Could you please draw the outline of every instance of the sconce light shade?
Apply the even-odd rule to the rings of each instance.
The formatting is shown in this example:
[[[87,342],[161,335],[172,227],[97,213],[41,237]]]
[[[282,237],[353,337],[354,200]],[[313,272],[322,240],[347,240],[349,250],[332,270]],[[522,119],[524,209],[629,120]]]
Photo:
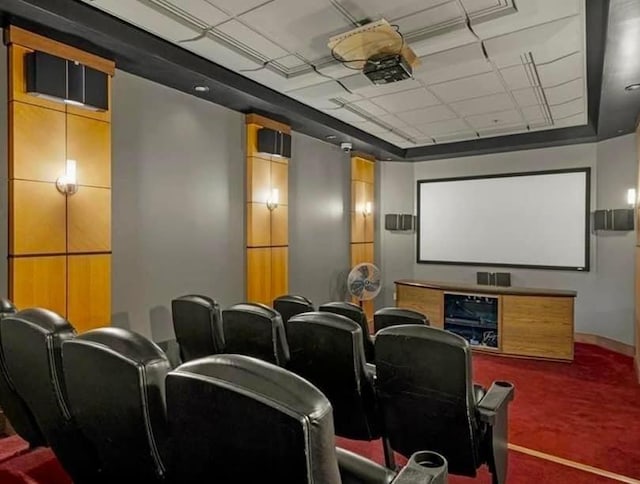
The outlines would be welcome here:
[[[627,203],[632,206],[635,206],[637,198],[636,197],[636,190],[635,188],[631,188],[627,190]]]
[[[67,160],[66,163],[65,174],[60,177],[56,180],[56,186],[58,190],[62,193],[69,195],[76,193],[78,188],[77,181],[77,169],[75,160]]]
[[[276,208],[278,207],[279,201],[279,191],[277,188],[273,188],[271,192],[271,194],[266,203],[267,204],[267,208],[272,211]]]

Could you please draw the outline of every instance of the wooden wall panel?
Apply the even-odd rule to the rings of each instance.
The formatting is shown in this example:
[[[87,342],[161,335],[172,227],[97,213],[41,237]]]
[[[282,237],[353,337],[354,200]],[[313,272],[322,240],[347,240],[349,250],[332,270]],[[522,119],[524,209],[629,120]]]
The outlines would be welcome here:
[[[24,103],[12,102],[10,108],[10,134],[9,139],[10,151],[9,176],[16,179],[55,182],[60,175],[65,172],[66,150],[65,136],[66,138],[65,113]]]
[[[364,262],[374,263],[375,221],[375,161],[356,154],[351,157],[351,187],[352,191],[351,202],[351,267]],[[362,304],[371,324],[375,305],[373,301],[367,301]],[[366,215],[365,211],[367,204],[370,204],[372,213]],[[353,302],[358,302],[354,297]]]
[[[66,256],[28,257],[10,258],[9,263],[9,297],[18,308],[41,307],[52,310],[61,315],[66,315]]]
[[[9,293],[19,308],[38,306],[49,308],[66,317],[79,329],[108,324],[110,319],[111,181],[111,111],[97,112],[27,94],[25,78],[25,54],[37,50],[79,62],[113,76],[116,69],[113,62],[18,28],[11,26],[5,31],[5,40],[9,45],[9,235]],[[63,194],[56,189],[55,181],[64,174],[67,158],[76,160],[78,188],[76,194]],[[100,253],[92,256],[69,256],[73,253]],[[109,98],[111,94],[111,78],[108,78]]]
[[[288,290],[288,247],[273,247],[271,251],[272,264],[271,265],[272,270],[271,277],[271,301],[279,296],[287,294]]]
[[[77,176],[79,185],[109,188],[111,187],[111,124],[78,115],[67,115],[67,158],[77,161]]]
[[[111,190],[106,188],[80,187],[77,193],[69,197],[67,202],[68,210],[68,237],[68,245],[67,249],[69,253],[106,252],[111,251]]]
[[[444,325],[443,291],[442,290],[413,287],[402,285],[396,285],[397,305],[399,307],[411,309],[418,311],[428,317],[430,325],[442,329]]]
[[[69,255],[68,260],[68,318],[74,325],[79,332],[110,325],[111,313],[111,256],[107,254],[100,254],[96,255]]]
[[[52,183],[18,180],[10,180],[9,185],[10,203],[9,220],[9,255],[66,253],[66,217],[65,213],[66,205],[64,197],[60,195]]]
[[[264,248],[247,248],[247,300],[251,302],[256,302],[269,305],[272,305],[272,292],[271,288],[272,284],[272,260],[271,253],[272,249],[269,247]]]
[[[288,293],[288,159],[257,152],[257,132],[262,127],[274,129],[290,134],[290,127],[258,115],[251,114],[246,116],[246,158],[247,162],[246,175],[247,198],[246,223],[247,265],[246,297],[248,301],[271,305],[275,296]],[[278,190],[278,206],[270,211],[266,203],[271,197],[273,188]]]

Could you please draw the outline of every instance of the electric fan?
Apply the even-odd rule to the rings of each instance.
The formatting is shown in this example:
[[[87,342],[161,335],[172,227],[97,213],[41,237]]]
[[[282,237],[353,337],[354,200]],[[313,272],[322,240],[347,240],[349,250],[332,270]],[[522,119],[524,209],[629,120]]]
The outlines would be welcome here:
[[[350,271],[347,280],[348,289],[351,295],[360,301],[370,300],[376,297],[379,293],[381,289],[381,277],[380,270],[373,264],[364,262],[357,265]]]

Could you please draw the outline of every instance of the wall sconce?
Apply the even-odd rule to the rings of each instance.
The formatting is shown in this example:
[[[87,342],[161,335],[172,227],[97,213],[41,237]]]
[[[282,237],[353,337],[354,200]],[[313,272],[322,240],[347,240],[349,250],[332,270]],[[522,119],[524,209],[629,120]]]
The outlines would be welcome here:
[[[279,191],[277,188],[273,188],[271,192],[271,196],[267,199],[266,203],[267,207],[270,211],[272,211],[278,207],[279,199]]]
[[[635,188],[631,188],[627,190],[627,203],[632,206],[635,206],[637,201],[636,194],[636,190]]]
[[[367,217],[367,216],[372,214],[372,203],[370,202],[366,202],[363,207],[363,216]]]
[[[77,192],[78,189],[77,180],[76,160],[67,160],[66,163],[65,174],[56,180],[56,186],[58,190],[62,193],[67,195],[71,195]]]

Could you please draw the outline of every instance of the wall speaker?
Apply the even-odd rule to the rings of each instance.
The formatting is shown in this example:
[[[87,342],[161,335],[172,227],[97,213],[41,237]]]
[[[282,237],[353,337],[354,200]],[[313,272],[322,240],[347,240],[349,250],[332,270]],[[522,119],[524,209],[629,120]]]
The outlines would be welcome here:
[[[594,230],[628,231],[634,230],[634,209],[609,209],[605,210],[596,210],[593,215],[593,222]]]
[[[511,286],[511,275],[510,273],[506,273],[498,272],[499,273],[495,273],[495,285],[500,286],[507,287]]]
[[[492,285],[491,278],[491,273],[487,272],[477,272],[477,284],[480,285]]]
[[[385,230],[395,231],[400,230],[401,224],[401,218],[400,214],[385,214]]]
[[[108,78],[107,74],[85,66],[77,62],[71,61],[39,51],[35,51],[25,55],[26,75],[26,90],[29,94],[50,99],[55,101],[71,103],[92,110],[105,111],[109,109],[108,101]]]
[[[400,217],[400,230],[409,231],[413,231],[415,228],[415,218],[413,215],[409,214],[401,214]]]
[[[285,133],[267,128],[262,128],[258,130],[258,150],[259,152],[287,158],[291,158],[291,136]]]

